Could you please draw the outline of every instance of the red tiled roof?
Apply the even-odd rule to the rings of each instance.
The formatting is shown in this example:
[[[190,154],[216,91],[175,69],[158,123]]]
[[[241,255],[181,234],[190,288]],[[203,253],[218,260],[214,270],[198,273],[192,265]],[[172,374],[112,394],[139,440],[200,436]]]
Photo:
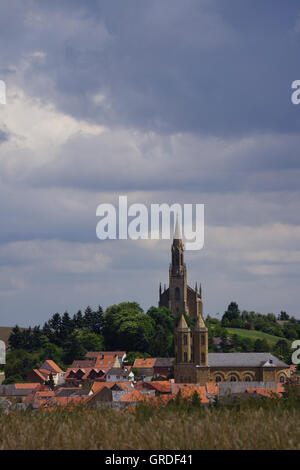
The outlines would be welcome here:
[[[14,385],[16,389],[31,389],[38,388],[40,385],[40,383],[15,383]]]
[[[53,371],[57,373],[61,373],[64,371],[52,360],[46,360],[45,363],[52,369],[50,370],[55,370]]]
[[[47,369],[41,368],[37,370],[39,371],[39,372],[46,376],[49,376],[51,373],[51,371]]]
[[[156,358],[136,358],[133,367],[138,368],[153,368],[156,360]]]
[[[187,398],[191,399],[195,391],[197,392],[200,398],[202,404],[203,403],[209,403],[209,398],[208,400],[204,384],[202,386],[191,384],[179,384],[174,383],[172,389],[173,393],[176,394],[180,391],[181,391],[181,395],[183,398]]]
[[[98,351],[93,352],[87,352],[85,356],[87,358],[97,358],[102,355],[107,356],[107,355],[112,356],[118,356],[119,360],[120,359],[126,354],[126,351]]]
[[[145,394],[144,394],[137,390],[133,390],[133,391],[129,393],[122,396],[122,401],[127,402],[132,402],[143,401],[145,398]]]
[[[85,397],[54,397],[52,398],[47,402],[45,404],[46,407],[51,406],[66,406],[73,405],[77,406],[85,403],[89,397],[87,396],[83,396]]]
[[[171,383],[167,381],[152,381],[154,382],[150,382],[147,384],[149,388],[151,388],[161,393],[171,393]]]
[[[110,388],[114,386],[117,382],[94,382],[91,389],[94,394],[97,393],[105,387]]]
[[[106,371],[111,368],[115,365],[117,358],[118,360],[117,356],[113,355],[105,355],[102,359],[102,356],[99,356],[96,361],[95,366],[96,367],[106,368],[107,369]]]
[[[75,373],[75,375],[78,371],[82,371],[83,373],[82,377],[81,375],[81,380],[85,380],[85,379],[89,378],[89,374],[93,371],[95,371],[97,374],[101,372],[103,373],[99,375],[99,379],[101,376],[101,378],[105,376],[106,371],[102,368],[92,367],[70,367],[72,368],[68,368],[65,375],[65,380],[70,378],[69,376],[71,372]],[[74,378],[72,377],[71,377],[72,379]]]

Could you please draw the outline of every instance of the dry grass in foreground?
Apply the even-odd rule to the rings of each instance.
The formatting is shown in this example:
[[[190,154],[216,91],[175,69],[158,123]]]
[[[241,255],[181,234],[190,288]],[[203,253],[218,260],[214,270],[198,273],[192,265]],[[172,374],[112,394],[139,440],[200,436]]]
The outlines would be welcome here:
[[[266,406],[259,404],[231,408],[193,409],[186,410],[173,408],[153,409],[141,407],[136,414],[108,411],[76,409],[72,411],[62,410],[41,413],[23,412],[18,411],[6,415],[0,414],[0,449],[46,449],[95,449],[104,450],[113,449],[132,450],[136,449],[155,450],[227,449],[300,449],[300,409],[296,407],[285,407],[274,404]]]

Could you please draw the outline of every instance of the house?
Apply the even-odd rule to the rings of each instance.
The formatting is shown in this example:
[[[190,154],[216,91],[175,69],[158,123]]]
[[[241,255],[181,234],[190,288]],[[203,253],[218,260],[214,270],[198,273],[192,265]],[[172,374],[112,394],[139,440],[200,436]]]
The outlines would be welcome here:
[[[44,404],[54,396],[54,392],[50,389],[46,390],[40,390],[36,389],[31,392],[24,400],[25,405],[30,405],[33,409],[37,409],[44,405]]]
[[[175,358],[170,358],[166,357],[160,358],[162,357],[159,357],[155,359],[153,370],[154,368],[154,376],[156,377],[160,376],[161,377],[166,377],[170,374]]]
[[[46,360],[40,367],[39,369],[34,369],[28,374],[27,379],[31,381],[38,382],[44,384],[49,381],[51,374],[55,385],[62,385],[64,382],[64,377],[65,373],[54,361],[50,360]]]
[[[139,369],[138,370],[138,376],[141,377],[145,380],[151,380],[151,379],[154,375],[154,366],[156,359],[154,358],[136,358],[134,362],[133,368]]]
[[[224,402],[230,402],[238,397],[249,398],[244,396],[245,392],[249,395],[256,396],[258,395],[263,396],[270,396],[270,393],[277,394],[282,397],[285,392],[284,384],[279,383],[274,381],[272,382],[254,381],[249,384],[249,382],[221,382],[218,384],[219,388],[219,398]]]
[[[134,374],[126,369],[118,368],[112,367],[114,368],[109,369],[109,370],[106,375],[106,381],[109,382],[129,381],[135,380],[134,379]]]
[[[91,389],[92,393],[95,394],[97,393],[105,387],[113,389],[117,391],[131,391],[133,388],[133,383],[131,382],[94,382]]]
[[[99,358],[97,357],[106,356],[111,356],[115,357],[117,356],[121,366],[122,366],[124,361],[125,361],[126,356],[126,352],[124,351],[99,351],[97,352],[87,352],[85,356],[86,358],[87,359],[96,361]]]
[[[93,396],[89,397],[86,403],[90,407],[107,408],[107,407],[120,410],[121,409],[125,410],[127,406],[133,406],[142,401],[146,400],[150,396],[154,397],[154,391],[150,391],[143,393],[137,390],[117,390],[115,386],[111,387],[105,386],[97,391]],[[114,385],[120,385],[119,383]]]
[[[66,373],[64,378],[66,383],[76,386],[80,385],[87,380],[88,382],[97,380],[104,381],[106,376],[105,371],[99,368],[93,367],[72,367],[67,369]]]
[[[169,394],[171,394],[172,390],[171,389],[172,385],[171,382],[165,380],[163,381],[153,381],[145,383],[145,388],[150,390],[154,390],[156,395]]]
[[[195,392],[197,393],[200,399],[201,403],[201,404],[208,405],[212,400],[213,402],[213,398],[208,396],[207,393],[205,385],[202,385],[186,383],[181,384],[179,383],[173,383],[172,386],[172,395],[176,396],[179,392],[180,391],[182,398],[192,399]]]
[[[42,365],[39,370],[44,371],[48,371],[50,376],[51,373],[55,384],[56,385],[62,385],[64,382],[64,378],[65,372],[52,360],[46,360]]]
[[[55,396],[58,397],[79,397],[88,396],[93,394],[92,390],[88,388],[72,387],[59,387],[55,392]]]
[[[10,398],[14,398],[23,401],[27,395],[28,396],[33,391],[37,389],[41,390],[41,386],[42,387],[40,383],[16,383],[14,384],[4,385],[0,385],[0,397]]]
[[[43,404],[43,408],[46,410],[52,410],[57,408],[58,407],[69,407],[80,406],[85,405],[89,397],[87,396],[79,396],[61,397],[53,396]]]
[[[101,353],[97,358],[95,363],[95,367],[100,368],[106,372],[113,367],[116,368],[120,368],[121,364],[118,355],[114,353],[113,354],[109,354]]]

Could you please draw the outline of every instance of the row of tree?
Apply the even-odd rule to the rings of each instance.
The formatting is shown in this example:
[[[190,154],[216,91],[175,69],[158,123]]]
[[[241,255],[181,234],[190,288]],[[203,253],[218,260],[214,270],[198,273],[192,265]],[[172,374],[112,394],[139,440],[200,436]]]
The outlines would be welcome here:
[[[221,324],[224,327],[238,328],[261,331],[268,334],[289,339],[300,339],[300,325],[294,317],[290,317],[285,311],[281,311],[277,318],[274,313],[262,314],[251,311],[249,312],[245,310],[241,312],[240,311],[236,302],[231,302],[222,317]]]

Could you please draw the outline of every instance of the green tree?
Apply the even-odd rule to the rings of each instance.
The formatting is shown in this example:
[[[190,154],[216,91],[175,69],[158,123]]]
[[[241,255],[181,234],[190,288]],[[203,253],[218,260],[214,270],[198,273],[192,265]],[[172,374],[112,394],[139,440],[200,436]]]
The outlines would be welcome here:
[[[281,311],[278,317],[279,320],[281,321],[285,321],[289,320],[289,316],[286,311]]]
[[[222,325],[225,326],[231,326],[233,321],[240,320],[240,311],[236,302],[231,302],[228,306],[227,310],[225,311],[223,316],[222,319]]]
[[[115,350],[119,349],[124,350],[138,350],[142,352],[148,352],[149,346],[154,333],[154,321],[150,316],[145,314],[139,304],[132,302],[122,302],[122,303],[108,307],[103,316],[103,328],[102,330],[105,342],[106,349],[110,349]]]
[[[23,347],[24,346],[23,341],[22,331],[20,329],[18,325],[16,325],[12,330],[12,331],[9,338],[9,345],[12,350],[15,349],[19,349]]]
[[[254,348],[255,352],[268,352],[270,349],[268,342],[264,339],[257,339],[254,344]]]
[[[132,351],[131,351],[126,354],[125,364],[130,366],[134,364],[135,359],[140,358],[146,358],[151,357],[149,353],[144,352]]]
[[[151,307],[146,313],[153,319],[154,323],[154,327],[153,336],[151,340],[149,353],[152,355],[158,357],[169,357],[174,355],[174,319],[173,315],[171,311],[165,307]]]
[[[285,362],[289,364],[291,361],[291,351],[288,344],[286,340],[282,339],[278,341],[273,348],[273,354],[280,359]]]

